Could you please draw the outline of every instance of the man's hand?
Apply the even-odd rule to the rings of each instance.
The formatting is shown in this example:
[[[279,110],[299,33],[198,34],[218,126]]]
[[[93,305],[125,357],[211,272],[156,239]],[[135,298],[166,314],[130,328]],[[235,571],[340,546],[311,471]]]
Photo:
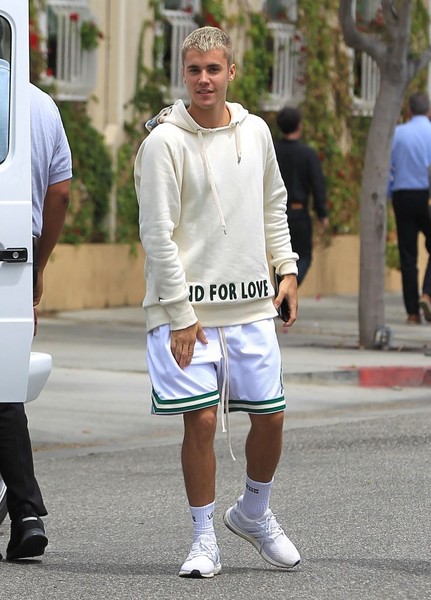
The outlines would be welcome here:
[[[38,271],[37,276],[37,282],[35,287],[33,291],[33,306],[36,307],[40,302],[43,291],[43,273],[42,271]]]
[[[286,299],[290,310],[290,317],[288,321],[283,323],[283,327],[287,333],[287,328],[293,325],[297,318],[298,303],[297,284],[297,280],[296,275],[285,275],[279,285],[279,291],[277,296],[274,300],[274,306],[277,310],[284,299]]]
[[[205,344],[209,343],[199,322],[195,323],[195,324],[184,329],[171,331],[171,350],[174,357],[179,366],[183,369],[191,364],[196,340],[198,340]]]

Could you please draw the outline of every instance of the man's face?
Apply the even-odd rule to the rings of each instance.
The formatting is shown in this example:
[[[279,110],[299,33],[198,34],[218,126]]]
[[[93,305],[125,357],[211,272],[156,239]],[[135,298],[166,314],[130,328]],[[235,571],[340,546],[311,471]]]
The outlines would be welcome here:
[[[234,79],[235,73],[235,64],[229,65],[224,52],[222,49],[215,49],[203,53],[191,48],[187,53],[184,60],[183,69],[183,76],[191,101],[191,105],[201,110],[209,110],[224,104],[226,99],[227,88],[230,81]]]

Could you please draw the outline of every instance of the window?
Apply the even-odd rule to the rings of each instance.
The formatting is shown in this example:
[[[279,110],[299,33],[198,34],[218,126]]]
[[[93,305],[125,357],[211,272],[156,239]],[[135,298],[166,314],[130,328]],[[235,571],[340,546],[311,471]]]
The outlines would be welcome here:
[[[380,83],[380,76],[378,66],[370,56],[363,52],[353,51],[352,53],[353,73],[352,92],[355,111],[363,115],[372,115],[375,103],[379,89]]]
[[[183,11],[191,13],[196,13],[200,12],[200,0],[165,0],[163,4],[165,10],[176,10]]]
[[[263,11],[267,14],[269,21],[283,21],[296,22],[298,13],[297,6],[297,0],[267,0],[263,2]]]
[[[9,126],[10,104],[10,72],[11,50],[11,28],[9,23],[5,18],[0,16],[0,163],[4,162],[8,154],[9,148]]]
[[[368,24],[375,21],[381,11],[381,6],[382,4],[381,0],[356,0],[356,19],[358,23]]]
[[[165,19],[158,33],[162,40],[162,49],[158,59],[158,66],[163,68],[170,82],[170,87],[169,100],[174,100],[179,98],[186,99],[187,95],[186,88],[183,82],[182,73],[181,48],[184,40],[198,25],[192,16],[200,9],[200,2],[197,0],[167,0],[164,4],[163,15]],[[167,8],[172,6],[175,8]]]
[[[94,87],[96,79],[96,49],[101,35],[94,18],[89,9],[87,0],[48,0],[45,11],[41,14],[40,25],[45,38],[43,50],[46,54],[47,68],[45,77],[47,81],[54,81],[56,89],[56,97],[60,100],[87,100]]]
[[[364,115],[372,115],[379,88],[380,82],[380,76],[378,67],[374,60],[365,53],[356,51],[350,50],[351,58],[351,91],[353,99],[355,112]],[[356,0],[355,12],[357,25],[359,29],[364,29],[371,33],[375,32],[379,33],[384,23],[383,18],[381,0]]]
[[[303,99],[304,91],[304,55],[303,50],[304,44],[301,36],[292,24],[271,22],[267,25],[271,33],[273,53],[273,64],[270,81],[269,97],[263,101],[263,110],[277,110],[287,104],[297,104]]]

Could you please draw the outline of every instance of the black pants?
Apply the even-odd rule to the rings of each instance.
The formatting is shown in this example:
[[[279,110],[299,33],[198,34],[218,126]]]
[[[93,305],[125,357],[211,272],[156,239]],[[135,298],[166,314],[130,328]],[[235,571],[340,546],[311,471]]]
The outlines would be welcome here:
[[[292,209],[288,210],[288,221],[291,236],[292,248],[294,252],[298,253],[300,259],[297,261],[298,273],[297,282],[299,286],[304,278],[312,262],[312,225],[311,218],[305,208],[303,209]]]
[[[0,402],[0,473],[7,487],[7,503],[9,515],[12,521],[22,514],[43,516],[47,514],[39,487],[34,472],[33,457],[27,419],[23,403],[6,403]],[[33,283],[36,284],[37,274],[36,261],[34,257]],[[35,245],[32,250],[35,258]]]
[[[402,279],[403,297],[406,310],[409,315],[419,315],[419,293],[417,259],[418,261],[418,236],[421,231],[424,235],[426,248],[429,255],[431,251],[431,221],[428,211],[428,205],[429,190],[401,190],[393,192],[393,205],[396,222]],[[429,257],[422,286],[422,292],[431,295],[431,262]]]
[[[47,513],[34,472],[32,451],[24,405],[20,403],[0,403],[0,472],[7,487],[7,504],[10,517],[12,521],[22,514],[35,514],[43,517]]]

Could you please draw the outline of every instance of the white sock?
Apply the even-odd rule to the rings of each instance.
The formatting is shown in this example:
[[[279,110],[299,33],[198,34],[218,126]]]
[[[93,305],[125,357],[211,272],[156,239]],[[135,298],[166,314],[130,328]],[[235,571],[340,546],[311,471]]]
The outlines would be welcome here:
[[[206,534],[215,537],[214,524],[214,519],[215,501],[205,506],[197,507],[190,506],[190,510],[192,518],[194,530],[194,540],[201,534]]]
[[[249,518],[255,520],[261,517],[269,507],[269,501],[273,480],[267,483],[257,482],[246,476],[246,480],[245,489],[241,503],[241,511]]]

